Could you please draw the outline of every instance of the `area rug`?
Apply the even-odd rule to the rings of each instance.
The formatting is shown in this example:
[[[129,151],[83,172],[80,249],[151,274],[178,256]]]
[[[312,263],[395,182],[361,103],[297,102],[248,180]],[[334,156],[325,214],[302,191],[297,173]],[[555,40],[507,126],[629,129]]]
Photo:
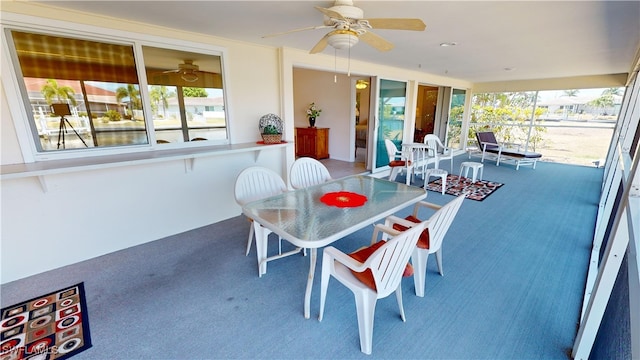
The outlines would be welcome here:
[[[83,282],[12,306],[1,309],[2,315],[0,322],[0,359],[65,359],[91,347],[91,344]]]
[[[473,183],[471,179],[449,174],[447,177],[445,193],[450,195],[457,196],[468,191],[466,198],[471,200],[482,201],[485,199],[503,185],[502,183],[480,180]],[[427,184],[427,190],[441,193],[442,185],[442,179],[438,179]]]

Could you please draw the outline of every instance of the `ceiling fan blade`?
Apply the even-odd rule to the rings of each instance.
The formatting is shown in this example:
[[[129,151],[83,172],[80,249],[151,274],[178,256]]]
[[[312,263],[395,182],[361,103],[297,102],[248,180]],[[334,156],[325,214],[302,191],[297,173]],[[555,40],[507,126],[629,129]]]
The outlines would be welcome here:
[[[341,14],[335,11],[328,9],[316,6],[315,5],[315,9],[321,12],[326,16],[332,18],[342,20],[346,20]]]
[[[421,31],[425,30],[426,25],[421,19],[399,18],[376,18],[372,19],[366,19],[373,28],[378,29],[404,30]]]
[[[321,52],[325,49],[328,44],[328,38],[332,32],[330,32],[320,39],[320,41],[311,49],[309,53],[313,54]]]
[[[175,70],[170,70],[164,71],[161,73],[176,73],[182,71],[179,69],[173,69]]]
[[[364,42],[380,51],[388,51],[394,48],[394,45],[390,42],[379,36],[369,31],[368,31],[358,36],[360,40],[364,41]]]
[[[295,29],[283,32],[270,34],[262,36],[262,38],[265,38],[278,36],[302,31],[320,29],[327,28],[331,28],[331,26],[321,25],[319,26],[312,26],[303,28]]]

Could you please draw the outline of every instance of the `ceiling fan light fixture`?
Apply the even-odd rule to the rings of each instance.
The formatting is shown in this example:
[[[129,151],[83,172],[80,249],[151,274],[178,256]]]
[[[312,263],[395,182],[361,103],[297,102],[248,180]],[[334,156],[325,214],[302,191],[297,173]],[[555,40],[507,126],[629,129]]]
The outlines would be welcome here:
[[[198,75],[193,72],[185,72],[181,74],[181,79],[187,82],[194,82],[198,80]]]
[[[368,84],[365,80],[359,79],[361,80],[357,80],[356,85],[355,84],[356,89],[361,90],[366,89],[368,85]]]
[[[338,50],[350,48],[356,44],[357,44],[359,40],[356,32],[349,30],[335,30],[327,39],[328,44]]]

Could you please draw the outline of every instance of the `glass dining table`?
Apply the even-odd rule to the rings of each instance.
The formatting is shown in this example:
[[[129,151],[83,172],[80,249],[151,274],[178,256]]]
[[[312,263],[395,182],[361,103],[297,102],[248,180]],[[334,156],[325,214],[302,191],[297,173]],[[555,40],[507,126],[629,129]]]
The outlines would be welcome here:
[[[425,198],[427,194],[423,188],[412,186],[364,175],[356,175],[330,181],[322,184],[288,192],[245,204],[242,208],[244,214],[263,226],[255,226],[256,236],[267,236],[269,232],[264,230],[265,227],[296,246],[310,250],[310,265],[304,300],[304,315],[307,320],[310,316],[310,300],[317,258],[317,249],[328,245],[352,233],[378,221]],[[260,274],[266,273],[266,247],[258,250],[258,261],[260,265]],[[351,198],[358,200],[354,202]]]

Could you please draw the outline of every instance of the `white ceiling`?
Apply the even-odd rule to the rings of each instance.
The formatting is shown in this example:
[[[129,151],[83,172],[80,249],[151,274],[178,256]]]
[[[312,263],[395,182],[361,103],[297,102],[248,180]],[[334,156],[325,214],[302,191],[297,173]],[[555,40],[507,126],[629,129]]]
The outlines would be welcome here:
[[[364,10],[364,18],[420,18],[428,25],[424,32],[392,30],[373,30],[376,34],[395,44],[395,48],[388,52],[379,52],[361,41],[349,51],[352,59],[410,69],[477,82],[554,78],[575,76],[626,73],[630,71],[636,51],[640,45],[640,1],[357,1],[353,4]],[[313,7],[332,7],[333,1],[56,1],[43,1],[50,6],[62,7],[226,38],[278,47],[282,46],[310,50],[329,29],[309,30],[263,39],[263,35],[323,24],[323,15]],[[438,46],[444,42],[456,42],[458,46],[448,47]],[[334,48],[328,47],[322,53],[334,55]],[[339,50],[337,56],[347,57],[347,50]]]

